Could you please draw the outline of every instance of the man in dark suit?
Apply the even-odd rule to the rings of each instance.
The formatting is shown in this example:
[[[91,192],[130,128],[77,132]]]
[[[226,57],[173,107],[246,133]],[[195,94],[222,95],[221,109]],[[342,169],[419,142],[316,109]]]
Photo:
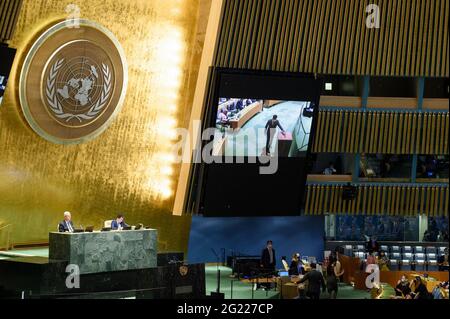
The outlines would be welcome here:
[[[67,211],[65,212],[64,213],[64,220],[59,223],[58,228],[59,232],[70,232],[70,233],[74,232],[74,228],[73,223],[71,220],[71,213]]]
[[[126,227],[128,227],[128,226],[124,221],[124,216],[121,214],[117,215],[117,216],[116,220],[113,220],[111,224],[111,229],[114,230],[121,230]]]
[[[266,138],[266,147],[265,152],[266,150],[266,155],[270,155],[270,145],[272,144],[273,136],[274,138],[276,132],[276,128],[279,127],[284,135],[286,133],[285,132],[277,118],[277,115],[273,115],[273,118],[267,122],[265,126]]]
[[[264,275],[265,277],[269,277],[268,274],[275,271],[276,262],[275,251],[273,248],[273,244],[271,240],[268,240],[265,248],[262,250],[260,262],[261,271],[261,275]],[[256,289],[260,287],[260,286],[264,286],[266,288],[270,288],[270,284],[256,284],[255,287]]]
[[[261,267],[268,271],[274,271],[275,269],[276,262],[275,251],[273,248],[273,244],[271,240],[270,239],[267,243],[266,247],[262,251],[261,257],[261,261],[260,263]]]
[[[326,284],[323,276],[322,273],[316,270],[316,266],[315,262],[310,264],[311,270],[303,276],[303,278],[298,282],[300,283],[304,283],[302,282],[308,281],[308,286],[306,294],[310,299],[319,299],[321,290],[321,286],[322,287],[322,291],[325,292]]]

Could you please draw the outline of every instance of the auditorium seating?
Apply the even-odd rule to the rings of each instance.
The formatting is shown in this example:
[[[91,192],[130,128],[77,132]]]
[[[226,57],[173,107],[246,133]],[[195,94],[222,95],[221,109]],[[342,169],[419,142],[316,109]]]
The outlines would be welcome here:
[[[411,265],[414,261],[414,258],[412,253],[403,253],[402,256],[402,265],[401,270],[409,270],[411,269]]]
[[[426,270],[426,265],[425,254],[423,253],[416,253],[414,259],[415,257],[416,269],[418,271],[422,271]]]
[[[405,246],[402,248],[402,252],[405,253],[412,253],[412,247],[410,246]]]
[[[427,259],[430,260],[437,259],[437,255],[434,253],[427,253]]]
[[[401,261],[398,259],[390,259],[390,269],[393,270],[400,270]]]
[[[355,248],[356,251],[361,252],[365,252],[365,248],[364,245],[356,245]]]
[[[395,253],[390,253],[392,254],[388,255],[390,259],[399,259],[401,258],[401,254],[398,252],[393,252]]]
[[[345,245],[344,248],[344,255],[351,256],[353,256],[353,246],[351,245]]]
[[[366,260],[366,253],[362,252],[355,252],[355,257],[360,259],[361,261],[366,262],[367,258]]]
[[[400,247],[398,246],[391,246],[391,252],[400,252]]]
[[[414,252],[417,253],[423,253],[424,251],[424,247],[422,246],[415,246],[414,248]]]
[[[422,246],[417,245],[413,246],[409,245],[402,246],[398,245],[384,245],[386,244],[380,246],[380,250],[385,251],[390,261],[390,270],[402,270],[407,271],[411,270],[422,271],[437,271],[438,267],[437,260],[440,255],[444,254],[445,246],[438,247],[422,245]],[[367,253],[364,245],[344,245],[344,254],[348,256],[352,256],[360,259],[363,267],[364,267],[367,260]]]
[[[428,271],[437,271],[439,267],[438,266],[437,260],[435,259],[429,259],[427,260],[428,266]]]
[[[415,253],[415,257],[414,257],[416,261],[419,260],[425,260],[425,254],[423,253]]]

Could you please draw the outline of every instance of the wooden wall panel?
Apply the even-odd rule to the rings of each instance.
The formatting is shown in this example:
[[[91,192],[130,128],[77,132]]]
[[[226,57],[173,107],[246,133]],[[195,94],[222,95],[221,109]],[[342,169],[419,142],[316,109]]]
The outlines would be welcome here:
[[[15,29],[16,24],[20,11],[22,4],[22,0],[1,0],[0,3],[0,43],[11,39]]]
[[[326,110],[320,112],[317,129],[313,146],[313,152],[317,153],[322,152],[371,153],[400,154],[419,154],[442,155],[448,154],[449,114],[440,112],[417,112],[413,113],[409,112],[373,111],[368,112],[356,111]]]
[[[310,215],[321,215],[327,213],[333,214],[370,215],[411,216],[419,214],[425,214],[429,216],[448,216],[448,185],[436,186],[425,186],[395,185],[391,186],[383,185],[357,185],[358,190],[357,197],[351,201],[344,201],[342,198],[343,185],[317,185],[311,184],[307,186],[307,194],[305,210],[305,214]]]
[[[223,18],[219,34],[217,53],[214,65],[220,67],[231,67],[283,71],[338,74],[400,76],[449,76],[448,55],[448,4],[446,0],[380,0],[374,1],[340,0],[226,0]],[[370,3],[378,4],[381,17],[380,29],[367,29],[365,7]]]

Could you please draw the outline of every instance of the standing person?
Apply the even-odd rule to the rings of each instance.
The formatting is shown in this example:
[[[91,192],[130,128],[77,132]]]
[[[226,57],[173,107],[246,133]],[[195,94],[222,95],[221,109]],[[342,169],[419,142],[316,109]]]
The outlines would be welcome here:
[[[326,287],[325,281],[323,276],[322,273],[316,270],[316,263],[311,263],[311,271],[310,271],[303,276],[303,278],[298,282],[300,283],[304,283],[302,282],[308,281],[308,286],[306,294],[310,299],[319,299],[320,297],[321,288],[322,286],[322,291],[325,291]]]
[[[337,278],[335,273],[336,259],[334,255],[330,255],[328,263],[326,270],[326,283],[328,294],[330,295],[330,299],[336,299],[337,295],[338,287],[338,283]]]
[[[73,223],[71,219],[71,214],[69,211],[65,211],[67,212],[64,212],[64,220],[59,223],[58,228],[59,232],[68,232],[72,233],[74,232],[74,228]]]
[[[369,255],[367,257],[366,263],[367,265],[372,264],[378,264],[377,258],[376,256],[376,252],[371,252],[373,253],[369,253]]]
[[[296,253],[292,255],[291,263],[289,267],[289,270],[290,276],[297,276],[301,274],[304,274],[304,264],[302,260],[301,261],[301,257],[300,253]]]
[[[263,268],[269,271],[274,271],[276,263],[275,250],[273,247],[273,243],[272,240],[268,240],[265,248],[262,250],[260,264],[261,268]]]
[[[379,245],[377,241],[375,236],[371,236],[367,243],[366,244],[366,248],[367,250],[370,254],[374,252],[378,252],[379,250]]]
[[[265,126],[266,138],[266,155],[270,155],[270,146],[272,143],[273,138],[276,132],[276,128],[279,127],[284,135],[286,133],[285,132],[280,123],[277,119],[277,115],[273,115],[273,118],[267,122]]]
[[[330,299],[335,299],[337,298],[338,286],[339,278],[344,274],[344,270],[342,269],[341,264],[339,261],[337,251],[334,255],[330,256],[330,259],[327,268],[327,281],[327,290],[330,296]]]
[[[275,271],[276,261],[275,249],[273,248],[273,244],[272,240],[268,240],[266,244],[266,247],[262,250],[260,262],[260,266],[263,273],[266,274],[270,273]],[[267,288],[271,287],[269,283],[263,285]],[[260,286],[262,285],[260,284],[255,286],[256,290]]]
[[[386,254],[382,249],[379,254],[378,263],[379,267],[381,271],[389,271],[389,259]]]

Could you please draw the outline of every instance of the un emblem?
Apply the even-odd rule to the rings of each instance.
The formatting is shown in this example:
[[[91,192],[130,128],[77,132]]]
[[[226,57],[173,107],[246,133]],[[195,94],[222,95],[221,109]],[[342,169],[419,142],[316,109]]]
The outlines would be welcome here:
[[[127,84],[127,65],[122,48],[112,33],[103,27],[91,21],[85,20],[80,20],[80,28],[67,28],[65,22],[58,23],[43,33],[35,42],[24,60],[20,80],[19,90],[21,106],[26,120],[34,131],[44,138],[52,142],[62,144],[80,143],[94,138],[104,131],[118,113],[123,102]]]

